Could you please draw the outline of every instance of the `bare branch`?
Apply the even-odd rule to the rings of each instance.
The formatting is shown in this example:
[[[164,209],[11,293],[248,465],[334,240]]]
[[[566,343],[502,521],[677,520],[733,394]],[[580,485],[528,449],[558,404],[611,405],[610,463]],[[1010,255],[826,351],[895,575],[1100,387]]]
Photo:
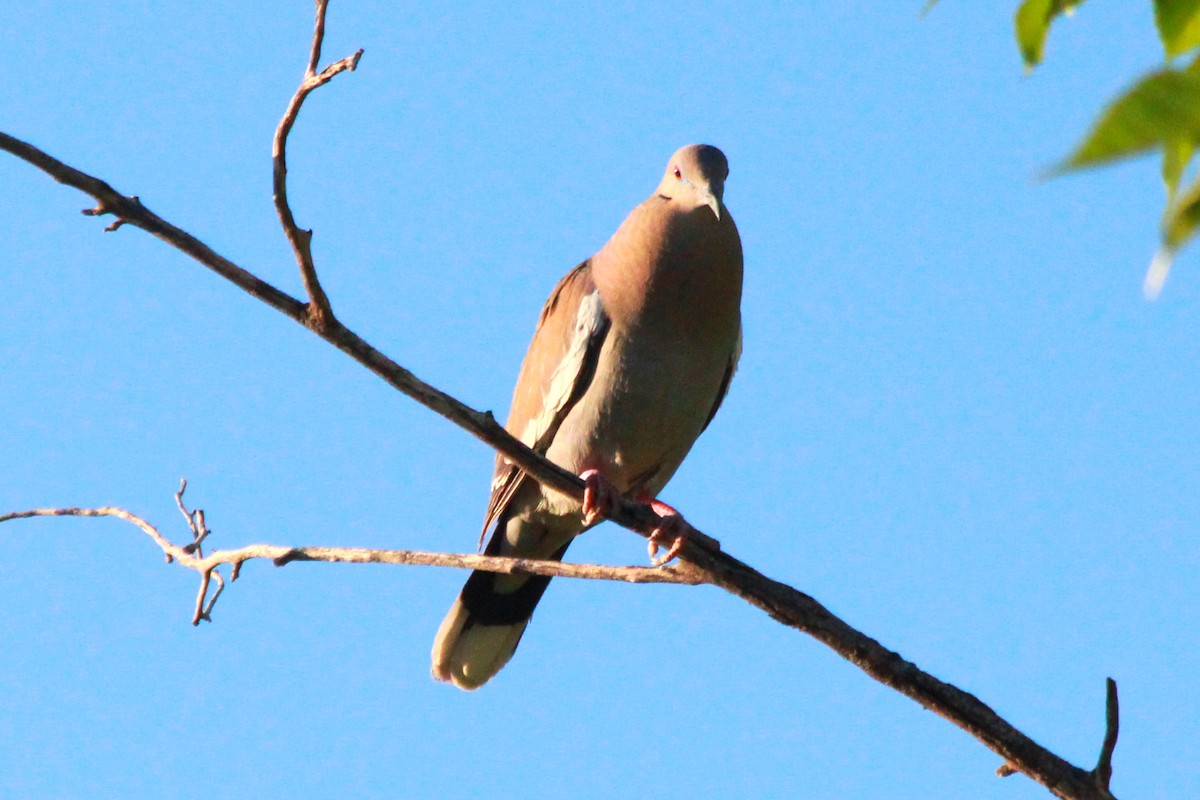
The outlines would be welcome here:
[[[82,212],[87,216],[115,215],[120,222],[134,224],[197,260],[251,295],[299,322],[303,322],[305,305],[218,254],[202,242],[149,211],[136,196],[124,197],[107,183],[61,162],[35,147],[0,131],[0,148],[41,169],[58,182],[77,189],[95,198],[97,205]],[[106,230],[115,230],[111,224]]]
[[[205,557],[200,553],[196,541],[184,546],[173,544],[153,525],[144,519],[121,508],[108,506],[96,508],[52,508],[36,509],[0,515],[0,523],[17,519],[49,516],[114,517],[133,524],[149,535],[165,554],[168,563],[174,562],[199,573],[201,579],[195,603],[192,624],[211,620],[212,609],[225,586],[225,581],[217,568],[221,565],[231,564],[230,580],[238,580],[242,563],[256,559],[269,559],[276,566],[302,561],[363,564],[381,564],[431,566],[473,569],[510,574],[532,574],[572,578],[640,583],[697,585],[704,582],[703,576],[687,564],[651,568],[568,563],[556,561],[420,551],[330,547],[295,547],[259,544],[232,550],[218,550]],[[202,538],[191,525],[192,514],[183,509],[182,494],[186,479],[176,497],[194,536]],[[209,597],[210,581],[216,581],[217,587]],[[201,528],[205,537],[208,529]]]
[[[181,477],[180,486],[174,495],[177,507],[190,528],[194,530],[193,526],[194,522],[191,513],[186,507],[183,501],[183,496],[187,487],[187,479]]]
[[[1102,792],[1104,796],[1111,796],[1109,789],[1112,772],[1112,758],[1119,735],[1119,702],[1116,682],[1111,678],[1106,678],[1106,731],[1097,765],[1092,772],[1098,790]]]
[[[303,80],[291,100],[276,130],[273,145],[273,187],[275,207],[285,234],[292,247],[309,301],[306,323],[315,330],[321,331],[334,320],[330,302],[319,281],[311,253],[312,231],[300,229],[296,223],[287,199],[286,145],[288,137],[303,104],[309,93],[328,82],[341,71],[354,71],[363,53],[362,49],[317,73],[324,33],[328,0],[316,0],[316,19],[309,62]]]
[[[180,546],[171,542],[148,521],[121,508],[107,506],[95,508],[42,508],[0,515],[0,523],[17,519],[48,516],[113,517],[129,522],[147,533],[172,562],[204,574],[221,565],[229,564],[239,568],[243,562],[258,559],[271,560],[275,566],[304,561],[361,564],[382,564],[462,568],[509,574],[526,574],[635,583],[698,585],[704,582],[703,576],[684,563],[661,567],[615,566],[571,563],[543,560],[405,550],[329,547],[299,547],[257,544],[231,550],[215,550],[205,558],[190,554],[187,546]]]
[[[204,570],[200,570],[201,580],[196,601],[196,606],[191,625],[196,626],[202,620],[211,622],[211,618],[209,614],[211,611],[211,604],[206,607],[205,600],[213,570],[208,569]]]
[[[183,496],[187,486],[187,479],[182,478],[179,490],[174,495],[177,506],[184,518],[193,536],[193,542],[183,547],[183,551],[188,554],[203,557],[202,544],[210,532],[206,525],[204,513],[200,508],[193,511],[187,509],[183,501]]]
[[[312,76],[316,71],[320,61],[321,51],[323,44],[326,14],[329,0],[315,0],[316,14],[309,61],[306,70],[306,77]]]

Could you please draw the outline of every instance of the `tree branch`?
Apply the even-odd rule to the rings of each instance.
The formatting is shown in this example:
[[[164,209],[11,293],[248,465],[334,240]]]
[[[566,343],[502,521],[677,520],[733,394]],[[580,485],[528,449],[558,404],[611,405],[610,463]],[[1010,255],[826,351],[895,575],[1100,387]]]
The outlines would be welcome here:
[[[1111,797],[1110,790],[1110,782],[1112,774],[1112,759],[1119,733],[1119,706],[1117,684],[1111,677],[1106,680],[1106,731],[1097,765],[1092,772],[1096,787],[1104,796]]]
[[[148,210],[136,196],[124,197],[105,182],[65,164],[30,145],[0,132],[0,147],[44,171],[54,179],[92,196],[98,204],[84,213],[92,215],[111,214],[116,218],[106,231],[128,224],[146,230],[317,334],[406,395],[458,425],[498,451],[544,485],[580,501],[584,485],[579,478],[538,455],[499,427],[490,412],[479,412],[422,381],[335,320],[317,279],[309,247],[310,233],[297,229],[286,201],[284,152],[287,137],[305,96],[340,72],[354,68],[362,51],[317,73],[327,0],[318,0],[316,25],[306,76],[276,131],[274,156],[276,206],[296,256],[310,301],[306,304],[269,284]],[[705,582],[720,587],[768,613],[773,619],[814,637],[878,681],[898,691],[964,729],[1006,760],[1002,770],[1023,772],[1061,798],[1112,798],[1106,787],[1115,737],[1115,687],[1110,699],[1110,723],[1100,763],[1094,773],[1072,765],[1019,732],[974,696],[935,678],[838,618],[812,597],[766,576],[720,550],[719,542],[698,533],[690,538],[679,557],[685,563],[667,570],[645,570],[643,577],[687,571],[688,583]],[[280,564],[293,560],[321,560],[357,563],[422,563],[500,571],[534,572],[572,577],[594,577],[568,572],[589,567],[476,556],[331,548],[295,548],[259,545],[202,556],[203,518],[187,511],[179,501],[193,534],[192,553],[167,541],[147,522],[121,509],[44,509],[1,516],[0,521],[29,516],[115,516],[135,524],[152,537],[170,558],[201,572],[202,583],[193,623],[206,619],[223,585],[214,569],[220,563],[232,564],[234,577],[241,563],[252,558],[270,558]],[[645,536],[659,519],[649,507],[622,501],[612,520]],[[216,573],[219,587],[206,604],[207,582]]]
[[[203,526],[203,511],[183,512],[195,537],[192,544],[181,546],[170,541],[153,525],[141,517],[118,507],[106,506],[97,508],[42,508],[0,515],[0,523],[12,520],[46,516],[112,517],[126,521],[144,531],[163,552],[168,563],[174,562],[199,573],[201,577],[192,623],[197,626],[201,620],[211,622],[211,611],[226,583],[216,567],[226,564],[231,565],[231,580],[237,580],[243,562],[258,559],[270,559],[276,567],[301,561],[365,564],[417,565],[474,569],[510,574],[529,574],[635,583],[660,583],[696,585],[704,582],[703,577],[686,564],[663,567],[614,566],[567,563],[556,561],[420,551],[333,547],[298,547],[258,544],[231,550],[216,550],[206,557],[199,551],[198,542],[209,534]],[[208,597],[210,580],[217,581],[217,589]],[[201,521],[198,532],[192,521],[197,515]],[[182,510],[182,487],[177,496]]]
[[[292,247],[309,300],[306,323],[315,330],[323,330],[334,318],[330,303],[318,279],[311,251],[312,230],[301,230],[296,223],[287,199],[286,142],[304,101],[311,92],[344,71],[354,71],[363,53],[362,49],[334,63],[317,73],[323,41],[328,0],[316,0],[316,18],[309,61],[302,82],[292,98],[277,128],[273,142],[273,194],[275,207],[285,234]]]

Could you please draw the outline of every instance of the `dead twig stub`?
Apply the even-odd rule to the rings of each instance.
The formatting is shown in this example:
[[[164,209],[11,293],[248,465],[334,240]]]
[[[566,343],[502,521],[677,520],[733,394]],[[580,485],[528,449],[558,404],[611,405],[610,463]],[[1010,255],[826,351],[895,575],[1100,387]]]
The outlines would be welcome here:
[[[1109,677],[1106,681],[1106,721],[1105,734],[1097,764],[1092,773],[1098,790],[1110,797],[1110,783],[1112,775],[1112,759],[1119,734],[1119,702],[1116,682]]]

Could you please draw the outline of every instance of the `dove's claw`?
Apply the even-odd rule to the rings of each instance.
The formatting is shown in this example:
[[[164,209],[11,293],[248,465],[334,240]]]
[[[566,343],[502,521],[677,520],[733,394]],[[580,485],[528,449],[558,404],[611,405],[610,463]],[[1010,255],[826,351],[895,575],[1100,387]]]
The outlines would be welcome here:
[[[660,524],[651,532],[648,542],[648,550],[651,562],[655,566],[662,566],[674,560],[682,550],[694,528],[672,506],[657,500],[650,500],[651,508],[662,518]],[[657,554],[661,547],[667,547],[665,554],[660,558]]]
[[[589,526],[612,515],[621,496],[614,485],[597,470],[589,469],[580,474],[580,478],[584,480],[585,486],[583,504],[583,516],[585,525]]]

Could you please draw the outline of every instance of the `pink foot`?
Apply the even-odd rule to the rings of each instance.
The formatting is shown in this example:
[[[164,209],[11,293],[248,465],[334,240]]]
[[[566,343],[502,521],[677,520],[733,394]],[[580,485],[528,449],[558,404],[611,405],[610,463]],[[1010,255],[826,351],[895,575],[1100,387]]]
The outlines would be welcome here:
[[[583,506],[584,523],[589,526],[602,519],[612,516],[620,498],[620,494],[614,485],[597,470],[591,469],[582,472],[580,477],[585,483]]]
[[[662,501],[653,499],[648,502],[651,507],[661,518],[660,524],[652,531],[648,541],[648,551],[651,562],[654,566],[662,566],[674,560],[681,551],[695,529],[682,516],[676,509]],[[667,546],[667,550],[661,558],[657,556],[660,547]]]

